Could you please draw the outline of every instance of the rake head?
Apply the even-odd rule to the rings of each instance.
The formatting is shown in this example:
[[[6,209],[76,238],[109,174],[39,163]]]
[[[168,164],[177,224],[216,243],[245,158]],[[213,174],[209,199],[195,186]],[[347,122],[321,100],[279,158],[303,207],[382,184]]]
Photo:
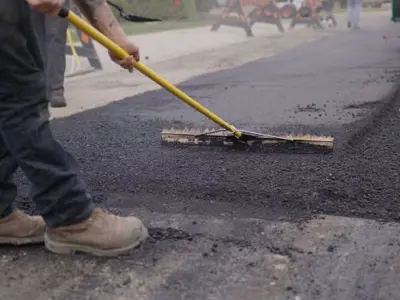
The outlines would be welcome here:
[[[295,134],[275,135],[263,134],[247,131],[241,131],[242,134],[239,139],[230,132],[223,129],[209,129],[203,130],[184,128],[186,129],[172,129],[164,129],[161,133],[161,137],[163,145],[186,146],[190,145],[197,146],[204,146],[229,147],[242,150],[260,150],[264,152],[287,152],[291,153],[295,152],[300,153],[331,152],[333,149],[334,138],[330,136],[319,136],[308,134]]]

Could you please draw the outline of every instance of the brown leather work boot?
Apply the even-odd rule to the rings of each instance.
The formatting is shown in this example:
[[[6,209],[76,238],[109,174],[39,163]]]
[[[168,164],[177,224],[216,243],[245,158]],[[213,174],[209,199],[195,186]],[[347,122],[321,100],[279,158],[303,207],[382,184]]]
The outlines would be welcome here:
[[[147,238],[148,234],[147,229],[139,219],[135,217],[118,217],[99,208],[96,208],[88,219],[76,224],[68,226],[55,228],[48,228],[45,234],[45,242],[47,249],[55,253],[62,254],[72,254],[76,252],[83,252],[92,254],[98,256],[116,256],[130,253],[132,249],[136,247]]]
[[[11,214],[4,218],[0,218],[0,244],[22,245],[26,244],[30,244],[43,243],[44,239],[45,224],[43,219],[39,216],[31,216],[19,210],[14,210]]]

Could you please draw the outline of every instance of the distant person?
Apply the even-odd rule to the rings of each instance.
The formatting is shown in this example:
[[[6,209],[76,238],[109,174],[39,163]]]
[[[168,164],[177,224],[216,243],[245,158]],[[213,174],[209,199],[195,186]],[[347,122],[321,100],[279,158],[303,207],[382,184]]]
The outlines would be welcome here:
[[[65,51],[66,39],[66,35],[68,27],[68,20],[54,16],[45,15],[35,11],[33,13],[35,30],[38,36],[42,54],[44,56],[46,73],[48,88],[48,96],[51,107],[64,107],[67,105],[64,93],[64,80],[66,65],[66,56]],[[69,8],[71,0],[65,0],[65,6]]]
[[[347,27],[353,29],[359,29],[358,23],[359,23],[360,14],[362,9],[362,1],[364,0],[347,0],[348,21]]]

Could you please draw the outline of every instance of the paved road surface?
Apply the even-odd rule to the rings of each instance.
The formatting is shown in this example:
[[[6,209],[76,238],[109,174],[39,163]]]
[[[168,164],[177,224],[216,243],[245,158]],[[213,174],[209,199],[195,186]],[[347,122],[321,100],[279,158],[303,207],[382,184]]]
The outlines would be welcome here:
[[[400,100],[394,87],[398,77],[398,42],[392,41],[387,45],[379,38],[383,33],[396,32],[396,25],[385,25],[349,33],[332,34],[327,38],[278,55],[244,65],[234,70],[207,75],[182,83],[183,88],[236,124],[280,130],[285,126],[332,133],[339,142],[334,155],[267,155],[218,150],[177,149],[161,147],[158,140],[161,128],[189,121],[204,126],[204,120],[164,92],[154,91],[52,122],[58,136],[79,159],[96,203],[121,213],[140,215],[150,227],[151,239],[129,257],[109,260],[77,256],[71,258],[52,255],[40,248],[1,248],[0,253],[0,299],[144,299],[149,300],[212,299],[235,300],[243,299],[390,300],[400,298],[399,279],[400,226],[396,223],[399,219],[399,112]],[[29,205],[23,198],[19,204],[29,209]]]
[[[257,36],[250,38],[245,37],[241,29],[237,28],[225,28],[219,32],[211,32],[208,27],[192,29],[171,31],[137,36],[131,39],[140,46],[144,63],[174,83],[184,81],[195,76],[212,72],[236,67],[257,59],[274,55],[281,52],[322,38],[335,32],[341,32],[343,28],[319,31],[305,29],[303,25],[295,30],[281,34],[269,25],[263,24],[254,25],[258,32]],[[66,80],[66,95],[69,103],[67,109],[57,110],[52,110],[52,117],[63,117],[81,111],[114,102],[123,98],[158,88],[155,84],[139,73],[129,74],[110,61],[107,51],[98,46],[99,57],[104,67],[103,71],[88,74],[83,81],[81,76],[71,77]],[[387,13],[385,14],[369,15],[366,23],[371,26],[382,21],[387,21]],[[197,43],[193,43],[193,36],[197,39]],[[160,50],[160,43],[164,45]],[[342,15],[337,19],[343,19]]]

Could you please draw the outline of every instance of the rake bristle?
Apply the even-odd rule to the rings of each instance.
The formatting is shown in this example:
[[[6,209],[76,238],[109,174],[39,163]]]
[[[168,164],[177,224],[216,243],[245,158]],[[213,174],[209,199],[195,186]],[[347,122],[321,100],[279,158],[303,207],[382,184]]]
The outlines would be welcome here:
[[[162,142],[169,144],[194,145],[234,146],[247,146],[252,148],[257,147],[265,149],[273,147],[285,147],[291,151],[297,148],[305,147],[322,149],[324,151],[333,149],[334,138],[330,136],[305,134],[296,134],[292,133],[276,135],[261,134],[242,131],[243,136],[246,135],[246,139],[237,139],[232,133],[222,129],[206,129],[202,130],[198,129],[191,129],[187,128],[181,129],[169,128],[171,129],[165,129],[161,132]]]

